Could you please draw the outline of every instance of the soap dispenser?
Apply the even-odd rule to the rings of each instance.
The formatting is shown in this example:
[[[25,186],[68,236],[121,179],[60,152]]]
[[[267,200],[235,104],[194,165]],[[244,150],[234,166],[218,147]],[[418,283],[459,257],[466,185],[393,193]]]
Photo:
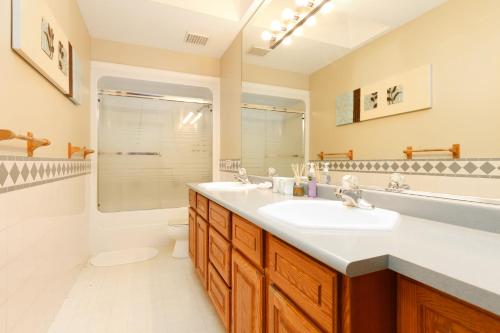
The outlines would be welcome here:
[[[329,170],[329,166],[330,164],[329,162],[325,162],[324,164],[323,162],[323,169],[321,173],[320,179],[320,183],[329,185],[331,182],[331,178]]]
[[[316,170],[315,163],[310,162],[312,163],[309,164],[309,169],[307,177],[308,179],[308,196],[312,198],[318,197],[317,196],[317,185]]]

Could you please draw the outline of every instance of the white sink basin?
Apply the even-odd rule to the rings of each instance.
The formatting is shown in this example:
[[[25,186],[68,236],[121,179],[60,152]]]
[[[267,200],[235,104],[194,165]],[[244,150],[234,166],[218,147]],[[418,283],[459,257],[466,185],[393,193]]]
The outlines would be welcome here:
[[[258,186],[255,184],[245,184],[238,182],[213,182],[209,183],[205,183],[199,184],[199,186],[207,190],[214,191],[242,191],[256,189]]]
[[[342,202],[325,200],[290,200],[264,206],[259,208],[259,212],[267,216],[300,228],[309,229],[338,230],[392,230],[398,222],[400,218],[400,214],[393,211],[382,209],[366,210],[358,208],[347,207],[342,204]]]

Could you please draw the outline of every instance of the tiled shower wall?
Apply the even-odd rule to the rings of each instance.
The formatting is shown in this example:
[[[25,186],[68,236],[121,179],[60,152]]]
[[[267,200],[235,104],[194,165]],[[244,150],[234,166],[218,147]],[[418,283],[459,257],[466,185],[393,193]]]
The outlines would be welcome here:
[[[88,255],[88,202],[86,195],[89,183],[90,161],[70,161],[62,159],[31,159],[19,157],[0,156],[0,332],[46,332],[73,283],[82,265],[86,262]]]

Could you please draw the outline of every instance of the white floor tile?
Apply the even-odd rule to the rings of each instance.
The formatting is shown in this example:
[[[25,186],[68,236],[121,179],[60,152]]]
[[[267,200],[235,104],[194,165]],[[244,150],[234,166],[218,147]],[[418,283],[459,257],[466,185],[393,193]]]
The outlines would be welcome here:
[[[107,268],[88,266],[83,270],[51,327],[49,333],[197,333],[221,333],[225,331],[195,273],[190,259],[175,259],[170,257],[171,249],[161,251],[159,256],[146,262]]]

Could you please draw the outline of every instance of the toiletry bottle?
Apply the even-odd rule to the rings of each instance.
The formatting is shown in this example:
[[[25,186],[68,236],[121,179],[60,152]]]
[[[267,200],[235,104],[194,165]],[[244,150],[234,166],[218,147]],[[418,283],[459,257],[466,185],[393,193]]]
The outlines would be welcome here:
[[[331,182],[331,177],[329,171],[329,167],[330,163],[327,162],[323,164],[323,169],[321,173],[321,184],[325,184],[329,185]]]
[[[308,192],[307,192],[309,197],[313,198],[317,197],[317,182],[316,178],[315,165],[314,163],[310,163],[310,168],[308,174]]]

